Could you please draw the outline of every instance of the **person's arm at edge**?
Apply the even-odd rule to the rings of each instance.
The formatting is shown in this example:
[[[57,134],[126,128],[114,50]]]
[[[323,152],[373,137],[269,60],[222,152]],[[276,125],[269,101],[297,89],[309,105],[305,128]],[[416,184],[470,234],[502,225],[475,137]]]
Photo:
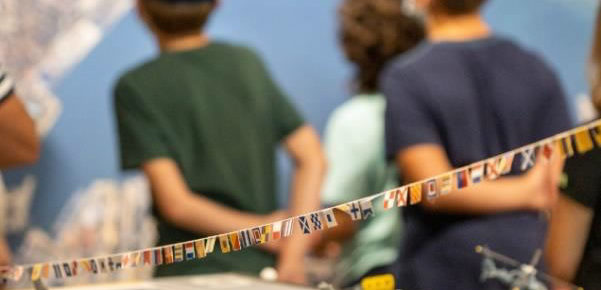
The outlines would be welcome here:
[[[293,216],[313,211],[320,207],[320,193],[323,179],[326,169],[326,160],[317,134],[311,126],[303,125],[287,137],[283,142],[287,151],[294,161],[294,174],[291,189],[291,195],[288,209],[288,213]],[[304,266],[302,266],[305,255],[311,249],[313,241],[317,238],[313,235],[304,235],[298,231],[295,231],[292,238],[285,240],[280,251],[277,264],[280,282],[304,283]]]
[[[550,207],[556,199],[557,193],[556,187],[564,161],[554,154],[550,165],[540,161],[526,174],[516,177],[506,177],[493,181],[484,181],[474,186],[470,186],[459,190],[454,189],[451,193],[431,201],[424,200],[422,205],[433,211],[449,213],[476,214],[489,214],[517,210],[542,210]],[[408,181],[416,181],[432,177],[453,170],[444,150],[440,145],[432,144],[419,144],[400,151],[396,157],[397,165]]]
[[[27,112],[23,104],[15,94],[13,94],[5,98],[0,105],[0,140],[0,168],[8,168],[18,166],[34,164],[39,158],[40,152],[40,141],[35,126],[34,122]]]
[[[564,195],[561,195],[557,204],[552,211],[548,235],[547,239],[546,256],[551,276],[552,275],[566,281],[572,281],[580,264],[593,218],[593,211],[589,208]]]
[[[201,195],[191,192],[184,180],[176,163],[168,158],[156,158],[143,163],[142,168],[151,185],[153,198],[159,212],[166,220],[183,229],[205,235],[221,234],[241,229],[253,227],[275,221],[284,217],[284,214],[259,215],[236,210],[217,203]]]

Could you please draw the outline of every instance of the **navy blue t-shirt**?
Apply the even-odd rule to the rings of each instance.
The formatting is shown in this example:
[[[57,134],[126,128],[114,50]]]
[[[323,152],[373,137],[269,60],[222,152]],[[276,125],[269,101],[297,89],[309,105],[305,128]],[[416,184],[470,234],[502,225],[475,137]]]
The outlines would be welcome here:
[[[500,37],[489,37],[466,42],[452,42],[424,43],[396,60],[388,67],[381,80],[381,89],[387,98],[386,125],[386,143],[388,157],[392,158],[400,151],[417,144],[435,144],[443,146],[453,167],[460,167],[510,150],[569,129],[571,125],[562,88],[556,76],[538,56],[521,48],[511,41]],[[481,272],[481,257],[474,252],[474,246],[481,244],[527,263],[536,249],[543,247],[546,230],[546,219],[536,212],[509,212],[500,214],[476,216],[451,215],[427,212],[417,205],[405,210],[406,232],[399,261],[401,272],[400,288],[408,290],[464,289],[508,289],[493,282],[482,283],[479,279]]]

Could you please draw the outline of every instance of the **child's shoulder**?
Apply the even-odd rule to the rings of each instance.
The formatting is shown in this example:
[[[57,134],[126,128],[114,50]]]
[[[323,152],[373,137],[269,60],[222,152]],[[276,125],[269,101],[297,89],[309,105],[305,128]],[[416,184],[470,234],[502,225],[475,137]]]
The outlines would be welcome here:
[[[215,41],[211,44],[215,50],[219,50],[224,54],[228,54],[233,57],[248,58],[256,60],[260,59],[259,53],[253,48],[249,46],[243,44],[231,42],[221,41]]]

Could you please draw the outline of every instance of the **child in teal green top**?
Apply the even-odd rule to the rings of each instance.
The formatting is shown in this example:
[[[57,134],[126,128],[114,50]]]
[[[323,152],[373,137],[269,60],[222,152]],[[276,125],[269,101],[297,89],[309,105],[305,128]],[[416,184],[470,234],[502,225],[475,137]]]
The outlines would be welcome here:
[[[377,82],[380,72],[389,60],[411,48],[423,38],[423,30],[416,20],[404,15],[401,9],[401,0],[376,1],[370,0],[345,0],[340,8],[342,45],[348,59],[356,66],[357,76],[356,83],[359,94],[346,102],[333,113],[327,126],[325,138],[329,169],[325,184],[323,202],[331,205],[359,198],[395,187],[398,183],[398,175],[393,166],[388,164],[385,157],[384,128],[385,98],[378,93]],[[361,278],[375,274],[392,272],[388,267],[397,258],[402,228],[401,218],[398,210],[381,211],[381,202],[376,202],[376,216],[359,224],[354,235],[343,243],[343,250],[337,272],[343,286],[352,286],[358,284]],[[348,223],[341,223],[339,227],[344,228]],[[330,232],[325,238],[335,236]]]

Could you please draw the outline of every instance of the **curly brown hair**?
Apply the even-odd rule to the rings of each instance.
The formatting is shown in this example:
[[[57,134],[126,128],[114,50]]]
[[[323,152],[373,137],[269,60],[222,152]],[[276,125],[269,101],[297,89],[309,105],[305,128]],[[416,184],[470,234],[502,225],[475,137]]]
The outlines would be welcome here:
[[[339,36],[341,44],[348,60],[356,65],[356,87],[362,93],[372,93],[378,90],[378,79],[381,71],[389,60],[402,53],[412,48],[424,38],[424,29],[417,19],[403,14],[402,5],[402,0],[344,0],[339,10],[340,24]]]

